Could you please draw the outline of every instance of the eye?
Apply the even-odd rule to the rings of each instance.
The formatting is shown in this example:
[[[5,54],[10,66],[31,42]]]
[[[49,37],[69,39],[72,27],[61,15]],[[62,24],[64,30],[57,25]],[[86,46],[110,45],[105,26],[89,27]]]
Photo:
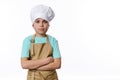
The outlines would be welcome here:
[[[36,24],[37,23],[41,22],[39,20],[35,20]]]
[[[44,23],[48,23],[48,21],[44,20],[43,21]]]

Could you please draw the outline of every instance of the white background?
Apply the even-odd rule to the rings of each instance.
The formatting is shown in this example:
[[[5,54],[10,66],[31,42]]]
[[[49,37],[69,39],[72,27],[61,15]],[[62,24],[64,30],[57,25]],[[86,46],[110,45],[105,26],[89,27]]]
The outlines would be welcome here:
[[[52,22],[50,22],[50,28],[48,32],[48,34],[52,35],[53,36],[58,40],[61,53],[62,57],[62,65],[61,69],[57,70],[58,71],[58,75],[60,80],[120,80],[120,0],[0,0],[0,55],[0,80],[26,80],[26,78],[27,70],[23,70],[21,67],[20,62],[21,50],[22,46],[22,42],[25,37],[29,35],[34,34],[34,30],[33,30],[30,18],[30,12],[31,8],[38,4],[44,4],[52,7],[56,14],[56,15]]]

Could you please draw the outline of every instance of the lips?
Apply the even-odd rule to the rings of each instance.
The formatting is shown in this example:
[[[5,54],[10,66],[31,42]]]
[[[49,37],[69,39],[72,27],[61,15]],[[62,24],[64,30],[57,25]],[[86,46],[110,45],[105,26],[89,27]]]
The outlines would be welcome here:
[[[41,28],[37,30],[44,31],[44,28]]]

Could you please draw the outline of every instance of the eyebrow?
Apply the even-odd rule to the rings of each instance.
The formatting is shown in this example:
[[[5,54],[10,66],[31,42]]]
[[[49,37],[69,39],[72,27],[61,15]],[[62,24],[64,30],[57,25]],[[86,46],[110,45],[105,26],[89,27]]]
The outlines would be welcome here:
[[[43,19],[42,18],[42,22],[49,23],[47,20]],[[35,20],[35,22],[40,21],[39,18]]]
[[[49,22],[47,20],[43,19],[41,20]],[[34,21],[41,19],[39,18]]]

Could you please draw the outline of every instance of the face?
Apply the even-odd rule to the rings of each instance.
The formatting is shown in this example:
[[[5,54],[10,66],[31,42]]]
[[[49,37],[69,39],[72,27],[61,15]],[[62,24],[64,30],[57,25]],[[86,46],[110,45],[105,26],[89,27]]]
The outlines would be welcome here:
[[[48,21],[47,21],[43,19],[39,18],[35,20],[33,24],[33,27],[36,32],[36,35],[39,36],[45,36],[46,33],[49,27],[49,25]]]

